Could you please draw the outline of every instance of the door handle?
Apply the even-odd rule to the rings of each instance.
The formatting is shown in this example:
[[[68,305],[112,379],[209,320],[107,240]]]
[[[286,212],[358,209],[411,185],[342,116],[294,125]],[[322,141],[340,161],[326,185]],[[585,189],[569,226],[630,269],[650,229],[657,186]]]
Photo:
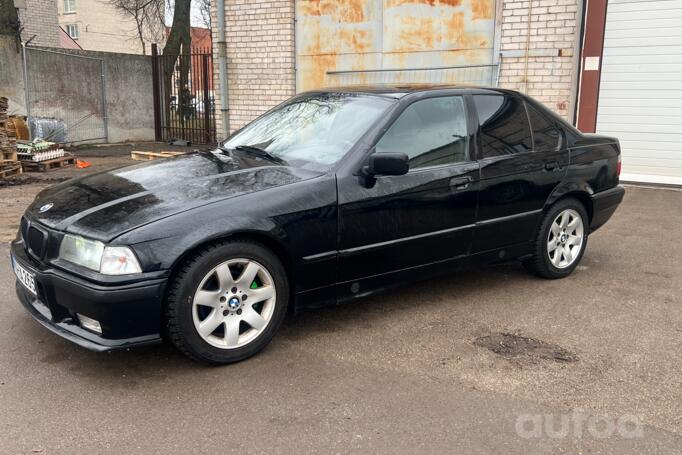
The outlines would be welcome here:
[[[452,187],[456,189],[466,189],[473,180],[474,179],[470,176],[467,176],[463,177],[455,177],[450,180],[450,187]]]
[[[557,161],[552,161],[545,163],[544,168],[549,171],[560,171],[561,169],[560,163]]]

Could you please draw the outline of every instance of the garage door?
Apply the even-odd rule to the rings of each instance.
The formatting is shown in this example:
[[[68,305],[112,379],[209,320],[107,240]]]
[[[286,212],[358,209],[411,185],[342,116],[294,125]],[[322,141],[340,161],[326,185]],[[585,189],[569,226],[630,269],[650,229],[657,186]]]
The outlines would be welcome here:
[[[326,86],[418,82],[492,85],[496,73],[494,51],[495,0],[296,0],[296,53],[297,91],[304,91]]]
[[[659,183],[682,184],[682,0],[609,0],[607,12],[596,132],[618,137],[621,141],[623,157],[622,180]]]

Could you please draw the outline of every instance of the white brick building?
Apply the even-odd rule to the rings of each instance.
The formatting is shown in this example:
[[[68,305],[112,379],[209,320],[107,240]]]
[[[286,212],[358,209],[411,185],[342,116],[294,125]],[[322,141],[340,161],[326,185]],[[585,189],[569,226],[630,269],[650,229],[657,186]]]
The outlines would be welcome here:
[[[57,3],[53,0],[21,0],[15,1],[15,5],[18,9],[19,19],[23,28],[21,35],[22,41],[27,41],[32,38],[31,44],[36,46],[59,47],[59,26],[57,16]]]

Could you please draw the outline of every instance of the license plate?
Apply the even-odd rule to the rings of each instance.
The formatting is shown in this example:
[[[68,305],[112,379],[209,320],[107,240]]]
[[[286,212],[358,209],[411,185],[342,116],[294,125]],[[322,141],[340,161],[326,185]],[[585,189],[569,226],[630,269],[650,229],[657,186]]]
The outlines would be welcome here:
[[[13,268],[16,275],[18,279],[29,291],[35,295],[37,295],[35,281],[35,276],[30,272],[24,268],[15,260],[13,260]]]

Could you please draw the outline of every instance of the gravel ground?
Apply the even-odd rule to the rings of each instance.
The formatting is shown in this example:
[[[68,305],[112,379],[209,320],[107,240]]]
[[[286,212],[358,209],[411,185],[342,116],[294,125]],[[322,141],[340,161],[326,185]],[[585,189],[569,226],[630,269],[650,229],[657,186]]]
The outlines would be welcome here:
[[[211,453],[217,450],[286,453],[295,449],[343,452],[392,452],[439,451],[477,453],[629,453],[682,452],[682,247],[677,238],[682,224],[682,191],[628,187],[624,202],[611,221],[591,237],[579,270],[564,280],[548,281],[531,277],[518,265],[511,264],[470,271],[405,288],[348,305],[301,314],[288,320],[269,348],[251,360],[223,368],[206,368],[188,361],[167,346],[106,354],[89,353],[58,338],[37,325],[17,302],[7,261],[0,261],[0,401],[0,453],[133,453]],[[630,416],[645,424],[642,438],[596,438],[572,429],[568,437],[524,439],[514,427],[523,414],[564,416],[574,412],[614,419]],[[0,188],[0,199],[11,208],[1,218],[3,240],[13,237],[21,210],[45,184]],[[87,159],[98,169],[127,163],[124,156]]]

